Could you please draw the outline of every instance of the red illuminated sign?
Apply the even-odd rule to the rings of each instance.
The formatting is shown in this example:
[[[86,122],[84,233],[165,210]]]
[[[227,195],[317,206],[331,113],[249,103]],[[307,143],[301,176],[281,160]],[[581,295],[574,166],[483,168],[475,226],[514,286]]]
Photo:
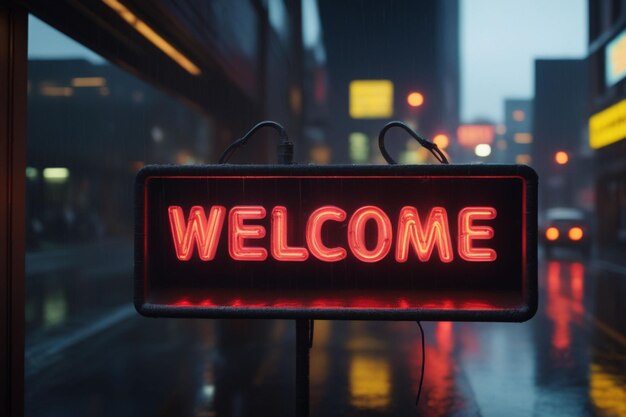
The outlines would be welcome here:
[[[136,306],[142,314],[154,316],[329,318],[365,319],[525,320],[533,315],[536,307],[536,174],[525,166],[434,166],[324,167],[294,166],[269,166],[145,167],[137,177]]]
[[[344,222],[347,218],[346,211],[334,206],[324,206],[314,210],[307,219],[305,236],[308,248],[287,245],[288,234],[287,207],[277,206],[271,210],[270,243],[271,256],[277,261],[304,262],[309,258],[309,252],[322,262],[336,262],[347,258],[347,250],[341,247],[329,248],[324,245],[321,235],[322,226],[327,221]],[[428,215],[426,225],[422,227],[417,208],[405,205],[399,215],[395,257],[396,262],[406,262],[411,246],[420,261],[429,261],[433,249],[437,247],[440,260],[444,262],[452,262],[453,256],[447,210],[442,207],[434,207]],[[222,206],[211,206],[208,219],[202,206],[193,206],[186,221],[181,206],[170,206],[168,210],[173,242],[177,258],[182,261],[189,261],[196,245],[198,257],[205,262],[214,259],[225,219],[226,208]],[[388,255],[392,247],[393,230],[390,218],[381,208],[374,206],[364,206],[357,209],[348,222],[347,241],[352,255],[363,262],[378,262]],[[267,232],[263,225],[244,224],[244,220],[260,220],[266,218],[267,210],[262,206],[235,206],[228,213],[228,248],[231,259],[238,261],[265,261],[269,256],[266,248],[246,245],[244,240],[264,238]],[[474,226],[472,220],[493,220],[496,216],[496,209],[492,207],[465,207],[458,214],[458,254],[464,260],[470,262],[494,262],[497,255],[494,249],[472,247],[473,239],[489,239],[493,237],[493,229],[488,226]],[[367,249],[366,230],[367,221],[372,221],[376,230],[376,243],[372,249]]]

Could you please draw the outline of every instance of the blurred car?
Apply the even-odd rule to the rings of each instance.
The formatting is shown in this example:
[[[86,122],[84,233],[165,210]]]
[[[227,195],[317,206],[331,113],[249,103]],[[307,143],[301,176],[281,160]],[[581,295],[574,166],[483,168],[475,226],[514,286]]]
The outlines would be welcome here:
[[[571,248],[579,250],[583,256],[588,257],[591,252],[591,238],[590,227],[588,217],[583,210],[575,208],[560,207],[548,209],[545,213],[540,231],[540,237],[544,245],[546,257],[551,257],[555,248]]]

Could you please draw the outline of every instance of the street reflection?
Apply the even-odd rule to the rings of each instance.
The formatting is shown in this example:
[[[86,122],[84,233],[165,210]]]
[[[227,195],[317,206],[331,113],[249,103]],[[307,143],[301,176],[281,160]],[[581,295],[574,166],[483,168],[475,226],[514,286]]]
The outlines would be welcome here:
[[[44,297],[43,304],[43,328],[53,328],[58,326],[65,322],[67,315],[67,298],[65,292],[60,288],[51,289]]]
[[[590,369],[589,394],[594,406],[602,412],[602,415],[622,417],[626,416],[626,384],[615,375],[615,372],[608,372],[602,364],[591,364]]]
[[[573,299],[576,303],[580,304],[583,300],[584,290],[584,265],[579,262],[574,262],[570,264],[570,286],[572,294]]]
[[[350,402],[352,406],[358,409],[367,409],[383,411],[389,406],[392,388],[390,367],[386,358],[369,356],[357,354],[351,360],[349,373],[350,389]]]
[[[366,415],[483,416],[517,415],[626,416],[626,338],[623,331],[625,306],[617,295],[623,293],[626,282],[620,274],[602,271],[589,264],[575,261],[553,261],[540,264],[540,308],[535,318],[524,324],[425,322],[426,366],[420,402],[415,405],[421,370],[421,342],[417,325],[412,322],[316,321],[313,347],[310,352],[310,407],[312,416]],[[134,377],[127,383],[140,393],[144,409],[133,415],[172,415],[202,417],[225,416],[293,416],[294,398],[294,354],[295,332],[293,322],[284,320],[163,320],[153,321],[133,316],[123,326],[107,332],[107,354],[103,359],[101,346],[90,341],[69,350],[63,357],[76,357],[75,362],[55,361],[52,369],[59,375],[59,390],[50,390],[34,376],[29,376],[30,394],[45,399],[40,403],[29,401],[29,415],[68,415],[48,410],[69,407],[58,395],[69,387],[77,393],[71,406],[76,415],[97,416],[103,408],[112,415],[129,396],[121,387],[110,400],[97,393],[104,384],[111,384],[129,373]],[[64,295],[50,291],[41,296],[53,322],[62,316]],[[40,352],[33,352],[28,357],[41,361]],[[95,374],[102,375],[102,381],[91,378]],[[152,395],[157,388],[163,395]]]
[[[571,310],[568,299],[561,294],[561,263],[554,261],[548,262],[548,274],[547,315],[553,321],[554,327],[551,340],[556,357],[560,352],[569,349],[571,341],[570,332]]]
[[[425,390],[424,402],[429,410],[429,415],[436,416],[445,416],[451,411],[452,403],[455,399],[455,380],[453,360],[451,356],[453,348],[453,324],[450,322],[438,322],[435,326],[435,334],[436,344],[426,343],[426,364],[424,380],[426,385],[422,388]]]
[[[312,405],[321,400],[321,391],[320,387],[327,383],[329,366],[329,357],[328,346],[330,338],[332,334],[333,322],[325,320],[319,320],[314,322],[314,343],[313,347],[310,351],[310,373],[311,401]]]
[[[384,411],[391,403],[392,382],[391,369],[388,356],[386,352],[387,346],[383,339],[372,336],[367,322],[357,321],[350,323],[350,338],[347,343],[347,347],[351,353],[348,373],[349,385],[349,401],[351,406],[357,409]]]

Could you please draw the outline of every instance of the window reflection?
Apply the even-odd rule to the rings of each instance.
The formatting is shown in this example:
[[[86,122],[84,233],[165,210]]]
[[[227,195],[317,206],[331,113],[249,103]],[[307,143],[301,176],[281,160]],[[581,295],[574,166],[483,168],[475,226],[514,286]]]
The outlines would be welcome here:
[[[131,306],[133,265],[133,185],[136,172],[146,164],[157,163],[200,164],[214,158],[215,127],[210,118],[187,107],[177,100],[107,62],[40,21],[30,17],[28,103],[28,160],[25,175],[27,180],[26,329],[26,375],[36,377],[45,372],[44,364],[51,363],[45,355],[58,355],[61,351],[108,327],[117,325],[135,314]],[[50,54],[42,45],[70,55]],[[27,398],[31,386],[27,380]]]

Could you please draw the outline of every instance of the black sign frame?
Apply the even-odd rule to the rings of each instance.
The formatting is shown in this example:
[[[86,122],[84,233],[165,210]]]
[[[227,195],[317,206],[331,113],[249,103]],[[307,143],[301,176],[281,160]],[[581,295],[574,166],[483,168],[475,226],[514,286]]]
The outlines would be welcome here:
[[[538,296],[537,271],[537,195],[538,177],[533,169],[524,165],[489,165],[475,164],[441,165],[327,166],[288,165],[226,165],[187,166],[146,166],[137,174],[135,186],[135,307],[140,314],[151,317],[241,318],[322,319],[359,320],[463,321],[488,321],[521,322],[532,318],[537,310]],[[524,285],[519,304],[504,309],[422,308],[401,309],[397,308],[325,308],[295,307],[216,305],[177,305],[148,302],[148,278],[146,274],[147,249],[146,236],[147,184],[151,178],[184,177],[188,178],[203,177],[231,177],[318,177],[322,178],[361,177],[387,177],[392,178],[421,177],[425,179],[452,178],[519,178],[523,185],[523,260],[520,266]]]

